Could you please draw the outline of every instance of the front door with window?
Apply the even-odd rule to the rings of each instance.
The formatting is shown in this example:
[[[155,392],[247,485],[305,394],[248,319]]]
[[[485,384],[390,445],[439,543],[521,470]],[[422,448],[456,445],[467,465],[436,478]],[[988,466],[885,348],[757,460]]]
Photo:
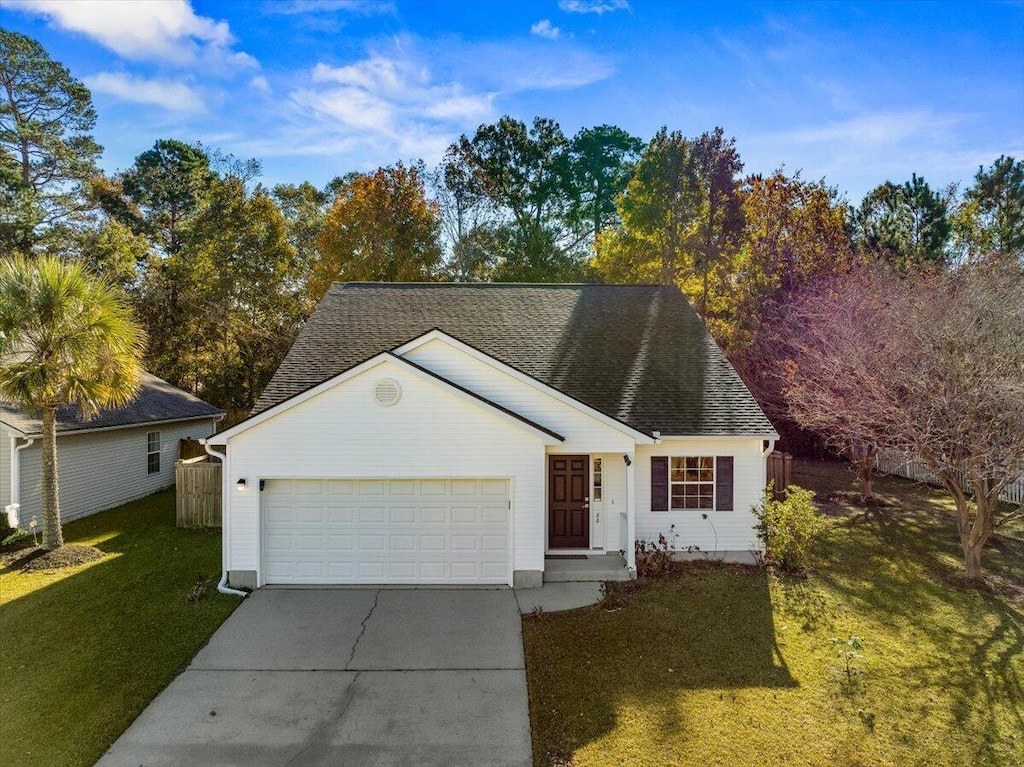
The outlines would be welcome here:
[[[590,540],[589,497],[590,488],[589,473],[589,455],[573,456],[551,455],[549,459],[549,548],[555,549],[572,548],[588,548]]]

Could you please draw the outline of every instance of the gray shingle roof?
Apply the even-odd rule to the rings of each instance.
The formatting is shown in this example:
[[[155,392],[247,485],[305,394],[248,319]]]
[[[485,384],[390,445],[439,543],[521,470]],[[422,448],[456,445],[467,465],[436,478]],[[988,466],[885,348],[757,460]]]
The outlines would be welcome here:
[[[94,418],[82,421],[78,418],[74,407],[68,406],[57,409],[57,429],[59,433],[73,432],[80,430],[131,426],[163,421],[184,420],[206,416],[222,415],[223,411],[149,373],[143,373],[139,392],[129,404],[121,408],[104,409]],[[42,422],[39,414],[25,411],[0,401],[0,421],[25,435],[41,434]]]
[[[309,320],[254,408],[257,413],[324,381],[377,354],[395,348],[435,328],[640,431],[668,435],[769,435],[775,430],[680,291],[676,287],[641,285],[571,285],[334,283]]]

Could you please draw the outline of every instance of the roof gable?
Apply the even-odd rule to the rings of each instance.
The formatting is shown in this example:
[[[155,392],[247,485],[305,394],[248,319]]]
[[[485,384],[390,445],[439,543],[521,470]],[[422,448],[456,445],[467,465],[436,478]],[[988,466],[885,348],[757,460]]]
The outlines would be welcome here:
[[[637,431],[679,435],[774,435],[774,429],[679,290],[671,286],[629,285],[564,285],[335,283],[303,329],[254,409],[258,413],[355,365],[374,354],[395,349],[435,329]]]
[[[576,411],[590,417],[637,442],[644,444],[654,444],[654,438],[617,419],[610,416],[498,360],[468,344],[440,330],[435,329],[394,349],[393,353],[415,364],[417,350],[434,342],[442,344],[471,357],[477,361],[515,379],[545,396],[553,398]]]
[[[207,444],[224,445],[231,438],[315,397],[383,364],[390,363],[398,366],[420,379],[442,387],[470,401],[495,415],[520,427],[533,432],[549,445],[564,441],[564,437],[552,430],[510,409],[493,402],[439,375],[388,351],[376,355],[322,382],[259,412],[255,412],[247,419],[207,439]]]

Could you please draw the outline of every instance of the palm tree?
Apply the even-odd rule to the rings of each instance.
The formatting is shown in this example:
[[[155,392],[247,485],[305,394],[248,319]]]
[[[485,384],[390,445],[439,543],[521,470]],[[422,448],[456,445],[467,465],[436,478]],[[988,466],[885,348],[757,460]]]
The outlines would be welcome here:
[[[56,441],[56,410],[63,405],[76,405],[79,417],[85,419],[95,416],[100,408],[125,406],[138,390],[145,337],[121,291],[91,274],[82,263],[49,256],[30,258],[16,256],[0,260],[0,398],[26,410],[42,412],[43,526],[43,548],[56,549],[63,545],[58,496]]]

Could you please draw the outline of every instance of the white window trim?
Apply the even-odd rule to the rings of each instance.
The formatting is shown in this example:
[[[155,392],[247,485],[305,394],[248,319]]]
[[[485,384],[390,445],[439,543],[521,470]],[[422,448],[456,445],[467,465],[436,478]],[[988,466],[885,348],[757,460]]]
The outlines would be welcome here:
[[[147,431],[147,476],[160,474],[163,468],[162,463],[162,434],[160,430]],[[149,458],[153,455],[158,455],[157,461],[158,465],[156,471],[150,470]],[[156,442],[157,446],[155,450],[151,449],[150,438],[154,433],[156,436]]]
[[[701,455],[673,455],[669,457],[668,472],[668,504],[670,512],[694,512],[705,513],[717,510],[717,456]],[[673,485],[686,485],[697,486],[711,484],[712,488],[712,506],[708,508],[693,508],[681,507],[677,508],[673,506]],[[708,458],[711,462],[711,481],[680,480],[675,482],[672,478],[672,461],[676,459],[685,459],[692,458],[699,460]]]
[[[592,457],[591,474],[591,481],[592,485],[591,492],[591,500],[594,502],[599,502],[603,503],[604,475],[603,457],[599,456]],[[598,487],[597,479],[600,474],[601,481],[600,488]],[[597,494],[599,489],[602,497],[598,498]],[[597,468],[600,462],[600,470]]]

